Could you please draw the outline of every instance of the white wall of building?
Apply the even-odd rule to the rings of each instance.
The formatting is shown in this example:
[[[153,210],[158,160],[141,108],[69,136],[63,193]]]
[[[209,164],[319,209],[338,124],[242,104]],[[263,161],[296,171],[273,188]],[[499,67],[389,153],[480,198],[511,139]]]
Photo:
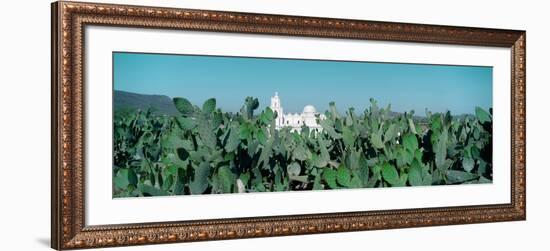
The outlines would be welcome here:
[[[300,131],[303,126],[307,126],[311,129],[316,129],[320,130],[321,128],[317,121],[318,116],[320,120],[325,118],[324,114],[318,113],[313,105],[308,105],[304,106],[302,113],[283,113],[283,102],[278,92],[275,92],[275,95],[271,97],[271,101],[270,106],[271,110],[277,113],[276,124],[276,128],[279,129],[287,127],[294,131]]]

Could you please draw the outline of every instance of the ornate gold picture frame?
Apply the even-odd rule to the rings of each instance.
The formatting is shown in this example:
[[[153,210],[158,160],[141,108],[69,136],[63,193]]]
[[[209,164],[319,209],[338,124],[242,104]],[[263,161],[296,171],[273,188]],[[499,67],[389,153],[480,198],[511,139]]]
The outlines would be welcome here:
[[[197,241],[276,236],[400,228],[522,220],[526,219],[525,151],[526,147],[526,64],[526,31],[401,23],[258,14],[104,4],[69,2],[54,2],[52,6],[52,151],[51,175],[52,202],[51,247],[58,250]],[[85,77],[85,28],[89,26],[103,26],[227,33],[258,34],[329,39],[383,41],[509,48],[511,56],[510,74],[511,84],[511,143],[510,154],[511,158],[510,203],[427,208],[405,208],[393,210],[358,211],[276,216],[174,221],[104,225],[86,225],[85,160],[94,156],[85,156],[86,137],[85,126]]]

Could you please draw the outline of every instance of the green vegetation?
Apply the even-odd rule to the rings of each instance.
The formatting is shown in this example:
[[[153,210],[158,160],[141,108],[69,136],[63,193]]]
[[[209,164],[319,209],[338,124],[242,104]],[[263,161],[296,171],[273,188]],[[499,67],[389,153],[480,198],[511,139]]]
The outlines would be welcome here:
[[[332,102],[325,119],[320,121],[323,131],[310,131],[306,126],[299,132],[293,132],[288,129],[275,130],[274,118],[278,115],[268,108],[255,114],[259,104],[257,99],[249,97],[238,114],[225,113],[216,107],[216,99],[209,99],[199,108],[183,98],[174,98],[174,104],[181,115],[171,116],[160,116],[150,111],[123,112],[115,114],[114,129],[113,183],[115,197],[279,191],[438,185],[476,183],[490,183],[492,179],[492,114],[480,108],[476,108],[475,115],[453,118],[449,112],[432,114],[428,112],[421,122],[415,119],[413,113],[396,114],[391,112],[389,107],[380,109],[371,98],[371,106],[360,115],[352,108],[340,115]]]

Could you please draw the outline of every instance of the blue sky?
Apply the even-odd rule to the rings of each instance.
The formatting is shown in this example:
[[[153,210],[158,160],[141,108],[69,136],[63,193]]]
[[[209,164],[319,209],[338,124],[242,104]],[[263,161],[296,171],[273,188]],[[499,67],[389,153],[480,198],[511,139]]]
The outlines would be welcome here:
[[[206,99],[213,97],[217,99],[218,107],[225,111],[238,111],[242,105],[246,96],[258,97],[262,109],[269,104],[271,96],[278,92],[285,112],[300,112],[305,105],[314,105],[318,111],[326,111],[329,101],[334,101],[340,111],[353,106],[359,113],[369,106],[369,98],[375,98],[379,104],[384,106],[391,102],[393,112],[415,110],[416,115],[424,115],[425,108],[436,113],[450,110],[453,114],[474,113],[475,105],[487,109],[492,106],[492,67],[381,63],[336,61],[259,58],[151,54],[114,52],[113,56],[114,64],[114,89],[145,94],[159,94],[171,97],[184,97],[200,107]]]

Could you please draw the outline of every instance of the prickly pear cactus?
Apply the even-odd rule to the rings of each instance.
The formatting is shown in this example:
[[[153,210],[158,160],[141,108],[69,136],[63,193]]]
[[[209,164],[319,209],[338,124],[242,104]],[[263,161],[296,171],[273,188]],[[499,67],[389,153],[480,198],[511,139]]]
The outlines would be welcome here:
[[[336,189],[486,183],[492,182],[492,113],[477,107],[473,114],[453,118],[450,113],[427,113],[425,117],[414,116],[413,112],[399,114],[391,112],[391,107],[380,108],[375,100],[371,99],[371,105],[361,113],[352,108],[343,113],[339,113],[334,103],[330,103],[325,119],[318,121],[323,130],[317,132],[305,127],[299,132],[284,128],[275,131],[275,119],[277,114],[268,108],[258,112],[259,105],[258,98],[247,97],[239,113],[227,113],[217,108],[215,99],[208,99],[199,107],[184,98],[174,98],[173,103],[181,115],[170,117],[156,115],[150,111],[119,111],[115,112],[114,127],[113,185],[115,197],[176,195]]]

